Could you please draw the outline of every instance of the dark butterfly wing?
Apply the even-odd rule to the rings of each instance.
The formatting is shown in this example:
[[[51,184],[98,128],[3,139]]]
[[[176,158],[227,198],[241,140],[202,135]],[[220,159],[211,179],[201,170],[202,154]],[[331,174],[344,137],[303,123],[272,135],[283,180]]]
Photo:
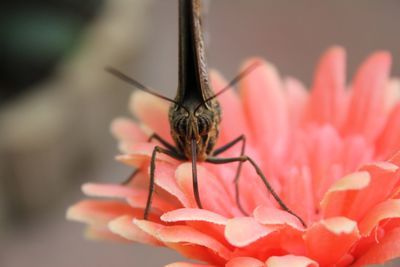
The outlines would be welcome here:
[[[189,109],[198,105],[213,95],[210,86],[206,61],[203,37],[200,17],[201,13],[201,9],[200,0],[180,0],[179,5],[179,82],[177,95],[175,99],[178,102]]]

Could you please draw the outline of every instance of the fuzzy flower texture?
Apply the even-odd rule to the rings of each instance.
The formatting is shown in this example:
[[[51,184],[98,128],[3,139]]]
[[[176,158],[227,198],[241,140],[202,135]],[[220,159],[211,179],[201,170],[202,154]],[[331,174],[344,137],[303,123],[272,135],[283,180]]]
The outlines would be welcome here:
[[[375,52],[362,63],[350,85],[346,84],[346,57],[344,49],[332,46],[322,57],[317,67],[311,90],[307,89],[295,78],[281,78],[274,66],[259,59],[248,60],[242,68],[260,61],[260,66],[239,83],[239,94],[232,89],[218,97],[223,111],[217,148],[244,133],[247,138],[246,153],[258,163],[269,181],[288,207],[305,220],[307,227],[303,227],[295,217],[282,210],[271,196],[250,164],[244,163],[239,183],[241,203],[249,215],[243,215],[235,201],[234,179],[237,163],[217,165],[202,162],[198,164],[199,188],[204,209],[197,208],[192,187],[191,163],[178,161],[161,154],[157,158],[155,175],[156,191],[148,220],[142,220],[148,191],[150,156],[156,142],[146,142],[150,133],[155,132],[172,143],[167,117],[168,103],[142,92],[136,92],[131,99],[130,108],[140,121],[136,122],[129,119],[119,118],[112,123],[112,132],[117,137],[122,153],[117,160],[139,169],[138,175],[128,184],[84,184],[83,192],[93,198],[81,201],[68,209],[68,218],[88,224],[87,234],[93,238],[145,243],[151,245],[168,247],[197,262],[196,264],[187,262],[171,263],[167,267],[195,267],[204,266],[253,267],[360,266],[383,263],[400,256],[400,80],[390,78],[391,57],[387,52]],[[212,87],[217,91],[228,83],[217,73],[211,72]],[[240,155],[240,145],[224,153],[222,157]]]

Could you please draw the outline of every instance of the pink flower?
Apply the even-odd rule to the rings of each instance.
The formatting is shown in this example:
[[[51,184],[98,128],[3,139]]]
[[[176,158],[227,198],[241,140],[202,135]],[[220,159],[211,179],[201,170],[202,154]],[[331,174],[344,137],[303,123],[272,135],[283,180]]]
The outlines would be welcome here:
[[[167,118],[168,103],[141,92],[135,92],[130,104],[131,111],[139,118],[139,124],[127,119],[116,119],[112,125],[112,131],[118,139],[123,154],[116,159],[141,170],[130,184],[85,184],[82,189],[87,196],[109,198],[104,200],[90,199],[78,203],[69,209],[68,218],[88,223],[90,237],[137,242],[172,248],[189,258],[208,264],[174,263],[168,267],[223,266],[233,267],[284,266],[363,266],[367,264],[382,263],[400,256],[400,152],[400,82],[389,77],[391,59],[387,52],[376,52],[362,64],[347,90],[345,72],[345,51],[339,47],[333,47],[324,54],[318,66],[311,91],[307,91],[300,82],[292,78],[281,79],[274,67],[267,62],[240,82],[240,93],[229,91],[219,97],[223,114],[220,131],[219,146],[242,134],[246,135],[248,142],[246,153],[254,158],[286,204],[306,221],[308,227],[304,228],[295,217],[281,210],[265,188],[249,163],[244,165],[240,180],[241,204],[252,215],[244,216],[235,204],[233,179],[237,164],[216,165],[198,163],[200,193],[204,209],[198,209],[193,196],[191,166],[190,162],[179,162],[164,155],[159,155],[155,177],[157,186],[149,221],[142,220],[147,194],[149,161],[154,143],[145,142],[153,130],[172,143]],[[217,91],[227,83],[215,71],[212,75],[213,86]],[[237,156],[240,152],[239,148],[226,152],[224,156]],[[261,59],[251,59],[244,66],[251,64]]]

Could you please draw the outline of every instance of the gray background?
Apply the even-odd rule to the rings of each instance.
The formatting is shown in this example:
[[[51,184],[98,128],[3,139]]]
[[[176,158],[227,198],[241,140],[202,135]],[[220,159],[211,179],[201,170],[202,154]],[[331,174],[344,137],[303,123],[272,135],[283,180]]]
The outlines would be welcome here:
[[[229,79],[237,73],[239,64],[251,56],[261,56],[274,63],[282,74],[297,77],[309,87],[315,64],[320,54],[332,44],[344,45],[348,53],[348,73],[352,76],[357,65],[372,51],[386,49],[393,54],[394,62],[393,75],[400,76],[400,37],[398,28],[400,24],[400,1],[394,0],[377,1],[369,0],[345,1],[295,1],[281,0],[277,1],[255,0],[211,0],[205,21],[208,45],[207,58],[210,66],[219,70]],[[26,221],[11,223],[8,219],[0,236],[0,267],[38,266],[42,267],[93,266],[99,267],[148,266],[161,266],[173,261],[182,260],[178,255],[165,249],[146,247],[138,244],[130,245],[90,242],[82,238],[83,225],[65,221],[65,209],[83,196],[78,186],[82,181],[92,180],[113,182],[120,180],[129,173],[129,169],[113,161],[113,157],[116,153],[115,142],[108,132],[108,124],[112,117],[127,113],[126,107],[129,90],[120,90],[119,87],[128,88],[115,81],[110,80],[103,89],[89,91],[88,103],[78,101],[80,113],[72,115],[63,125],[70,125],[73,131],[67,133],[64,140],[76,138],[88,133],[88,139],[95,143],[89,156],[90,169],[78,174],[68,174],[61,183],[69,183],[68,190],[57,191],[56,196],[51,199],[52,205],[46,205]],[[138,10],[125,10],[138,18],[134,24],[114,29],[132,35],[132,28],[138,28],[137,35],[129,37],[135,40],[121,53],[115,55],[119,59],[109,62],[132,74],[138,80],[170,96],[174,93],[177,83],[177,0],[141,1],[133,1]],[[55,166],[49,166],[49,157],[59,156],[59,162],[66,162],[58,146],[54,151],[37,159],[26,173],[37,175],[24,175],[24,183],[39,184],[44,190],[39,195],[47,194],[61,184],[53,182],[57,175],[51,175],[48,184],[41,179],[44,171]],[[35,153],[29,151],[22,154],[5,153],[3,158],[19,167],[21,161],[35,157]],[[103,64],[95,68],[85,68],[84,79],[108,79],[102,72]],[[96,48],[101,47],[102,40],[98,40]],[[77,141],[73,147],[82,149]],[[68,66],[60,71],[68,73]],[[75,90],[64,86],[68,92]],[[87,129],[88,121],[91,128]]]

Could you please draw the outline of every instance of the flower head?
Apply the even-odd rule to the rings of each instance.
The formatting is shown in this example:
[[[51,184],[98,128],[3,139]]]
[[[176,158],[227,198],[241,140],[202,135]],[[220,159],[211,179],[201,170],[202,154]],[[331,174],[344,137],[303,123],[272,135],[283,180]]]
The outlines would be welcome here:
[[[68,210],[68,217],[89,224],[88,232],[92,237],[136,242],[169,247],[192,259],[196,259],[208,265],[198,265],[190,263],[173,263],[169,267],[198,266],[299,266],[362,266],[367,264],[382,263],[400,256],[400,148],[400,81],[389,78],[390,56],[387,52],[376,52],[361,65],[350,86],[346,86],[345,67],[345,51],[339,47],[333,47],[324,54],[317,68],[311,91],[307,91],[300,82],[292,78],[281,79],[274,67],[264,61],[261,67],[240,82],[239,94],[229,91],[220,96],[223,117],[217,146],[225,144],[242,134],[247,138],[246,153],[257,162],[274,188],[286,204],[306,221],[308,227],[303,227],[295,217],[279,208],[251,166],[245,163],[239,181],[241,204],[250,215],[244,216],[235,202],[234,178],[237,163],[222,165],[198,164],[198,176],[200,192],[204,209],[197,208],[193,194],[191,164],[160,155],[156,161],[157,167],[155,177],[156,188],[149,220],[142,220],[148,191],[149,163],[154,143],[147,142],[149,133],[154,132],[171,142],[167,117],[168,104],[150,95],[138,92],[133,95],[130,106],[140,123],[125,119],[116,119],[112,125],[112,131],[118,139],[122,154],[117,159],[138,169],[137,175],[129,184],[85,184],[82,191],[89,196],[103,197],[103,200],[91,199],[77,203]],[[212,72],[212,83],[216,90],[223,88],[226,83],[218,73]],[[240,154],[240,147],[225,152],[223,156],[236,156]],[[245,65],[253,64],[261,59],[251,59]]]

